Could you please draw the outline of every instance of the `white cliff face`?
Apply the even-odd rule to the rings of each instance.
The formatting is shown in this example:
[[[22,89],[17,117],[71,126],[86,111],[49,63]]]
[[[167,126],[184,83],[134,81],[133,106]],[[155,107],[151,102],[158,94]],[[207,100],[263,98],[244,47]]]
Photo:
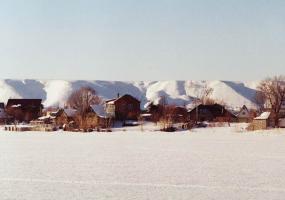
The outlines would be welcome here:
[[[190,104],[193,98],[199,96],[204,87],[208,87],[213,89],[211,96],[214,99],[225,102],[229,107],[240,107],[244,105],[250,108],[254,107],[253,98],[258,81],[254,82],[245,82],[219,81],[139,81],[133,82],[111,81],[82,81],[52,80],[0,80],[0,101],[6,103],[9,98],[42,98],[45,106],[63,106],[70,94],[75,90],[81,87],[86,86],[92,87],[96,90],[98,95],[105,99],[115,98],[119,92],[120,95],[129,94],[135,97],[144,104],[149,101],[157,103],[162,96],[164,96],[169,104],[186,105]]]

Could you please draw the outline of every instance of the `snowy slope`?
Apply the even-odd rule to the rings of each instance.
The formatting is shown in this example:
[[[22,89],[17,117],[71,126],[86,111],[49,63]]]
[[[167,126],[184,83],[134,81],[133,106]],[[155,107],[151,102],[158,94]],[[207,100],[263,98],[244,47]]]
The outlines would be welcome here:
[[[255,93],[255,88],[258,82],[248,82],[244,83],[240,82],[222,81],[141,81],[133,82],[111,81],[88,81],[44,80],[15,80],[7,79],[5,80],[0,80],[0,101],[6,102],[10,98],[42,98],[45,106],[63,106],[69,95],[75,90],[83,86],[89,86],[95,89],[100,96],[104,99],[115,98],[118,94],[122,95],[127,93],[133,95],[144,103],[151,101],[158,102],[161,96],[165,96],[169,104],[187,105],[192,102],[193,97],[197,97],[205,85],[213,89],[212,98],[225,102],[232,107],[240,107],[244,104],[250,107],[254,107],[252,100]]]

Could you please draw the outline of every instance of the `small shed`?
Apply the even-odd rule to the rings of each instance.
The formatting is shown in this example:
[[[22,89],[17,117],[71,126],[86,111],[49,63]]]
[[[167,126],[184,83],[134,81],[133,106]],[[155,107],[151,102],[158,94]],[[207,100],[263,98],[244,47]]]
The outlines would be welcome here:
[[[263,112],[261,115],[253,119],[252,125],[252,129],[255,130],[260,130],[267,129],[270,125],[270,118],[271,112]]]

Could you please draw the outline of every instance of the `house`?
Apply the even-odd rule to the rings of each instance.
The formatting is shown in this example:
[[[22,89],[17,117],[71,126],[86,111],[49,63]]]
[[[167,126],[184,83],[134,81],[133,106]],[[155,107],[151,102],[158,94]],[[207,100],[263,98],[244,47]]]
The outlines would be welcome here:
[[[188,110],[184,107],[182,106],[168,105],[154,104],[153,102],[149,102],[144,106],[145,108],[144,115],[141,116],[148,116],[148,118],[147,119],[152,121],[155,122],[159,121],[160,118],[167,112],[168,115],[171,115],[171,117],[174,123],[177,123],[189,121],[189,119]]]
[[[42,111],[43,107],[42,103],[42,99],[9,99],[6,106],[6,111],[8,115],[9,115],[15,120],[22,122],[22,121],[29,122],[32,120],[36,119],[42,115]]]
[[[95,114],[96,120],[95,124],[97,128],[108,128],[112,126],[113,122],[112,117],[107,114],[106,109],[104,106],[105,105],[92,105],[91,107],[91,111]]]
[[[253,121],[250,127],[251,130],[259,130],[266,129],[270,126],[271,126],[270,118],[271,116],[271,112],[263,112],[261,115],[253,119]]]
[[[184,122],[189,121],[189,116],[186,108],[184,107],[179,106],[175,106],[174,108],[173,115],[173,121],[176,123]]]
[[[212,122],[210,121],[225,122],[235,122],[237,121],[237,117],[229,111],[223,106],[219,104],[205,105],[201,104],[189,111],[190,120],[197,121],[207,121]]]
[[[29,125],[32,126],[32,131],[43,131],[47,132],[52,131],[56,131],[57,129],[57,127],[55,123],[55,117],[47,116],[42,116],[35,120],[30,121]]]
[[[123,120],[121,121],[128,120],[137,120],[139,116],[141,111],[140,108],[140,101],[138,100],[134,97],[130,95],[126,94],[127,95],[124,95],[115,99],[107,100],[105,103],[106,110],[107,114],[117,120]]]
[[[154,104],[153,102],[149,102],[145,104],[144,109],[145,109],[143,114],[147,116],[147,118],[145,118],[149,121],[158,122],[163,113],[163,106],[159,104]]]
[[[242,122],[246,123],[250,122],[252,118],[251,119],[251,114],[247,107],[244,105],[239,111],[236,115],[238,119],[238,122]]]
[[[74,121],[77,113],[77,110],[69,108],[64,108],[66,109],[58,109],[58,111],[54,112],[50,112],[49,115],[54,119],[54,123],[58,126],[62,127],[67,124]]]

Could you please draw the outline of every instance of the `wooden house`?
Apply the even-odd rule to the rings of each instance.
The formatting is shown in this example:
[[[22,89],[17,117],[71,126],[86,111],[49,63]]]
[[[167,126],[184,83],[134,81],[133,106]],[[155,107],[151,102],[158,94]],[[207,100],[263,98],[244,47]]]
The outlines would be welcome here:
[[[152,102],[150,102],[145,105],[145,111],[144,115],[149,114],[149,115],[148,119],[155,122],[159,121],[160,118],[167,112],[168,115],[172,115],[169,117],[171,117],[174,123],[184,122],[189,121],[189,117],[187,109],[185,107],[172,105],[163,105],[159,104],[157,105]]]
[[[237,117],[223,106],[219,104],[205,105],[201,104],[189,111],[189,114],[190,120],[195,121],[205,121],[214,122],[212,121],[219,122],[235,122],[237,121]]]
[[[144,106],[145,108],[145,110],[143,114],[148,114],[148,121],[158,122],[163,113],[163,106],[159,104],[154,104],[153,102],[149,102]]]
[[[190,119],[186,108],[184,107],[179,106],[175,106],[174,108],[173,115],[173,120],[175,123],[179,123],[189,121],[189,119]]]
[[[112,117],[116,120],[123,120],[121,121],[128,120],[137,120],[139,116],[141,111],[140,108],[140,101],[138,100],[134,97],[130,95],[126,94],[127,95],[124,95],[115,99],[108,100],[105,102],[106,110],[107,114]]]
[[[248,123],[252,121],[252,116],[250,112],[246,106],[244,105],[239,111],[236,115],[239,123],[240,122]]]
[[[77,110],[69,108],[64,108],[66,109],[59,109],[58,111],[54,112],[50,112],[49,114],[54,120],[54,122],[57,126],[62,127],[64,125],[69,124],[69,123],[74,121],[77,113]]]
[[[42,108],[43,110],[42,100],[40,99],[9,99],[6,106],[6,111],[8,115],[9,115],[15,120],[22,122],[22,121],[29,122],[32,120],[36,119],[42,115]]]
[[[91,110],[94,114],[95,119],[94,124],[95,127],[98,128],[109,128],[113,125],[113,121],[112,117],[107,114],[106,109],[104,105],[92,105],[91,108]],[[90,114],[89,116],[91,116]]]

